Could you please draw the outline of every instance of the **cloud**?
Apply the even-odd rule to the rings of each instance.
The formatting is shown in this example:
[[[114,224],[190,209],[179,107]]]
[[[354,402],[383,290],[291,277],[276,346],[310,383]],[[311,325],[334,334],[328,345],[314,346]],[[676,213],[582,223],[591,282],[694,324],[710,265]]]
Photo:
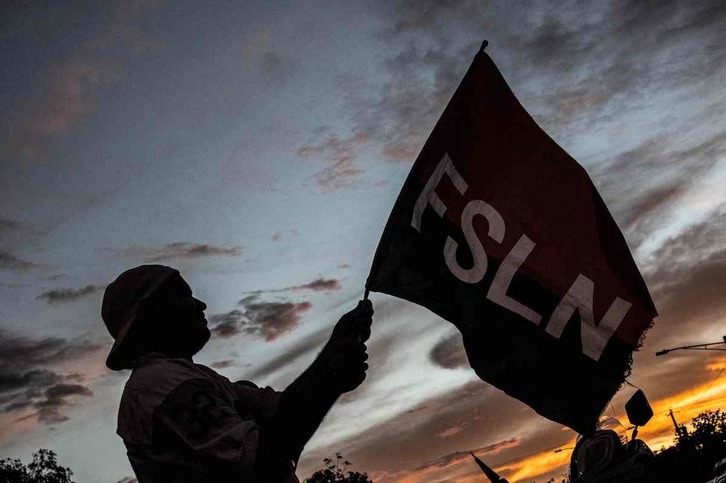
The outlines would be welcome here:
[[[23,260],[9,253],[0,250],[0,270],[26,271],[36,269],[40,267],[40,265]]]
[[[656,321],[657,331],[653,331],[653,335],[658,335],[650,342],[651,348],[653,343],[681,345],[677,342],[698,336],[697,334],[707,332],[709,327],[723,325],[726,311],[726,300],[723,295],[726,291],[726,249],[722,249],[706,259],[692,265],[686,270],[678,270],[657,282],[654,287],[654,296],[661,316]]]
[[[323,344],[330,331],[326,329],[314,333],[306,337],[285,350],[277,356],[245,373],[243,376],[253,381],[259,378],[266,378],[286,367],[295,365],[297,361],[322,349]]]
[[[291,238],[299,235],[299,231],[296,229],[292,229],[290,230],[281,230],[274,233],[271,237],[271,241],[279,241],[285,239]]]
[[[56,424],[68,420],[67,416],[61,414],[61,409],[71,404],[70,397],[77,396],[92,396],[93,392],[87,387],[80,384],[59,383],[47,388],[44,392],[44,398],[33,403],[33,408],[37,409],[37,416],[38,420],[46,424]]]
[[[464,349],[461,335],[457,333],[440,340],[429,352],[429,359],[435,364],[446,369],[453,369],[461,367],[468,367],[468,359]]]
[[[221,337],[228,338],[243,333],[263,338],[266,342],[270,342],[291,331],[297,327],[302,316],[312,305],[308,302],[258,302],[243,298],[244,306],[243,310],[236,309],[224,314],[217,314],[210,317],[210,322],[213,326],[212,332]]]
[[[341,286],[339,280],[335,279],[323,279],[321,278],[307,284],[293,287],[294,290],[304,290],[304,289],[316,291],[333,291],[340,290]]]
[[[57,289],[46,291],[35,297],[40,300],[45,299],[50,304],[74,301],[92,294],[102,289],[102,287],[93,285],[89,285],[76,289]]]
[[[391,414],[387,420],[367,428],[346,440],[337,442],[332,446],[309,452],[301,463],[301,474],[305,473],[310,463],[335,450],[342,451],[346,457],[368,472],[374,480],[385,483],[407,481],[442,481],[467,473],[476,467],[469,454],[452,452],[452,448],[464,451],[472,448],[480,456],[488,455],[487,463],[493,466],[534,452],[543,445],[558,446],[570,440],[573,435],[551,430],[555,425],[538,416],[530,409],[481,381],[474,381],[418,404],[401,414]],[[448,437],[440,437],[445,432]]]
[[[75,361],[99,349],[100,345],[84,342],[73,342],[59,338],[49,338],[37,339],[12,335],[0,329],[0,413],[26,413],[22,418],[35,418],[40,422],[46,424],[55,424],[66,420],[63,409],[73,404],[77,397],[88,397],[94,393],[83,383],[83,378],[77,374],[62,374],[47,368],[52,366]]]
[[[705,220],[688,226],[678,234],[667,239],[651,257],[653,263],[648,275],[655,282],[662,282],[662,279],[679,279],[681,275],[688,271],[691,265],[699,263],[706,263],[708,259],[715,256],[718,261],[717,253],[726,248],[726,204],[717,209]],[[667,260],[667,265],[661,262]]]
[[[433,469],[439,469],[448,467],[462,462],[472,460],[471,455],[467,452],[461,452],[457,451],[443,456],[433,461],[427,462],[413,469],[411,473],[425,473],[429,472]],[[499,452],[512,447],[517,446],[521,443],[519,439],[515,437],[478,448],[471,451],[478,457]]]
[[[683,205],[688,196],[699,191],[699,186],[712,176],[716,163],[726,155],[726,129],[707,136],[694,137],[678,146],[671,145],[668,140],[671,135],[663,135],[644,141],[614,157],[614,161],[594,171],[593,178],[610,200],[610,209],[623,228],[630,236],[630,241],[638,245],[673,218],[674,210]]]
[[[206,244],[200,244],[184,242],[176,242],[163,245],[160,247],[131,247],[121,251],[126,256],[143,256],[145,262],[157,262],[174,259],[188,259],[218,256],[237,256],[241,255],[241,247],[217,247]]]
[[[280,293],[289,291],[310,290],[317,292],[337,291],[342,288],[339,279],[328,279],[320,278],[308,283],[304,284],[286,287],[277,289],[259,290],[244,292],[247,294],[254,296],[262,294]],[[240,303],[244,303],[247,298],[240,300]]]
[[[222,361],[217,361],[212,363],[211,366],[212,367],[216,369],[223,369],[227,368],[232,367],[236,364],[233,360],[220,360]]]
[[[315,175],[315,180],[323,192],[337,191],[352,186],[355,180],[363,171],[357,164],[356,159],[357,152],[367,140],[369,135],[366,131],[360,130],[342,138],[336,133],[328,133],[315,142],[301,146],[298,150],[298,155],[304,158],[324,158],[329,164]]]
[[[379,35],[386,48],[384,63],[386,76],[380,83],[368,79],[345,83],[343,116],[348,120],[350,134],[323,132],[319,139],[300,148],[300,154],[324,156],[334,163],[319,174],[319,182],[329,191],[352,186],[360,170],[354,159],[363,146],[380,149],[381,159],[412,162],[458,84],[482,39],[489,38],[491,53],[527,109],[557,139],[560,135],[572,143],[573,135],[599,133],[611,146],[592,149],[598,143],[582,143],[588,162],[601,162],[629,145],[650,141],[647,131],[665,133],[661,147],[667,154],[682,145],[706,124],[698,118],[725,110],[714,97],[714,88],[723,75],[726,53],[720,48],[726,23],[726,7],[709,5],[687,6],[671,0],[633,9],[627,2],[591,3],[586,17],[581,2],[551,13],[544,4],[525,5],[495,4],[464,0],[440,2],[403,0],[391,3],[387,11],[388,24]],[[663,223],[662,211],[700,183],[709,165],[705,141],[693,144],[697,158],[685,152],[673,152],[681,164],[672,164],[658,158],[636,178],[629,166],[624,166],[607,182],[605,199],[618,201],[618,207],[636,245],[658,223]],[[701,110],[686,109],[679,113],[680,99],[704,99]],[[634,136],[635,130],[624,132],[624,126],[637,122],[649,125],[636,133],[647,133],[641,140]],[[638,181],[647,180],[646,189],[635,189]],[[675,106],[664,111],[662,104]],[[652,113],[657,108],[660,119]]]

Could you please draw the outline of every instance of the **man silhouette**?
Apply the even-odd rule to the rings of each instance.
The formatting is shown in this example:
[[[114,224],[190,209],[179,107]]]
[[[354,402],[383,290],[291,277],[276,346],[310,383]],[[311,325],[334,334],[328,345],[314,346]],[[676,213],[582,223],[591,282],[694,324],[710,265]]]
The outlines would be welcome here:
[[[369,338],[373,311],[370,301],[361,301],[356,308],[342,317],[336,325],[329,340],[310,367],[281,393],[269,388],[260,388],[248,381],[231,382],[211,369],[193,362],[192,358],[211,337],[204,314],[206,305],[192,295],[192,290],[176,269],[160,265],[144,265],[126,271],[106,288],[102,305],[102,317],[115,342],[105,363],[112,370],[133,369],[120,401],[117,432],[123,440],[132,466],[140,483],[177,482],[182,483],[263,481],[296,482],[295,467],[304,446],[339,396],[356,388],[363,382],[368,365],[365,342]]]

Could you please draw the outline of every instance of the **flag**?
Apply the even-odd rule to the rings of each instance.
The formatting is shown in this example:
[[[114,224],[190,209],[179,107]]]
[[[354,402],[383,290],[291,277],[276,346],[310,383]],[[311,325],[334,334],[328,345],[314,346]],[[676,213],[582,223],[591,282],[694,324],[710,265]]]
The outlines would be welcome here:
[[[600,414],[629,373],[632,353],[658,313],[621,232],[584,169],[559,146],[535,122],[519,103],[489,56],[481,48],[419,154],[393,208],[376,252],[366,286],[367,290],[386,293],[422,305],[455,325],[461,333],[469,362],[479,377],[533,408],[538,413],[586,435],[593,431]]]

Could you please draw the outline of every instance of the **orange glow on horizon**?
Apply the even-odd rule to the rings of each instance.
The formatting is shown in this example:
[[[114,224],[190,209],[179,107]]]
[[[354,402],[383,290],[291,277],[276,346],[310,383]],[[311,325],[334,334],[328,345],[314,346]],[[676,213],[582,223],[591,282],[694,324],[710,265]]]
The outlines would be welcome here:
[[[711,379],[703,383],[671,396],[656,401],[651,404],[655,415],[645,427],[640,428],[638,438],[644,440],[655,452],[663,446],[667,447],[673,445],[675,436],[672,422],[668,414],[668,410],[673,409],[679,424],[684,424],[690,427],[691,420],[700,413],[709,410],[726,407],[726,378],[715,380]],[[496,468],[496,471],[508,473],[508,479],[513,482],[526,481],[556,472],[566,472],[570,456],[572,451],[563,451],[557,454],[552,450],[547,450],[524,458]],[[726,367],[726,357],[716,361],[711,361],[704,366],[709,371],[717,373]],[[627,422],[626,414],[618,414],[617,418],[622,422]],[[573,447],[575,439],[570,443],[562,447]]]
[[[556,454],[552,448],[497,468],[496,471],[500,473],[508,473],[508,479],[513,482],[535,478],[552,472],[558,470],[565,472],[570,459],[570,452],[565,450]],[[570,447],[574,445],[575,439],[572,442],[562,447]]]

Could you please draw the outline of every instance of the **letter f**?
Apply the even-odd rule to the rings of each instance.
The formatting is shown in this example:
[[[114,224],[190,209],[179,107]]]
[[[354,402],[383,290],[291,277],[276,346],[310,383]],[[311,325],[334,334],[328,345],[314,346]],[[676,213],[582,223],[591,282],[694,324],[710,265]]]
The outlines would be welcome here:
[[[466,191],[468,187],[465,181],[456,170],[450,158],[446,152],[425,185],[415,204],[411,224],[420,234],[421,230],[421,222],[424,210],[430,204],[434,209],[440,218],[443,216],[447,208],[435,192],[437,186],[444,174],[447,174],[458,191],[463,195]]]

